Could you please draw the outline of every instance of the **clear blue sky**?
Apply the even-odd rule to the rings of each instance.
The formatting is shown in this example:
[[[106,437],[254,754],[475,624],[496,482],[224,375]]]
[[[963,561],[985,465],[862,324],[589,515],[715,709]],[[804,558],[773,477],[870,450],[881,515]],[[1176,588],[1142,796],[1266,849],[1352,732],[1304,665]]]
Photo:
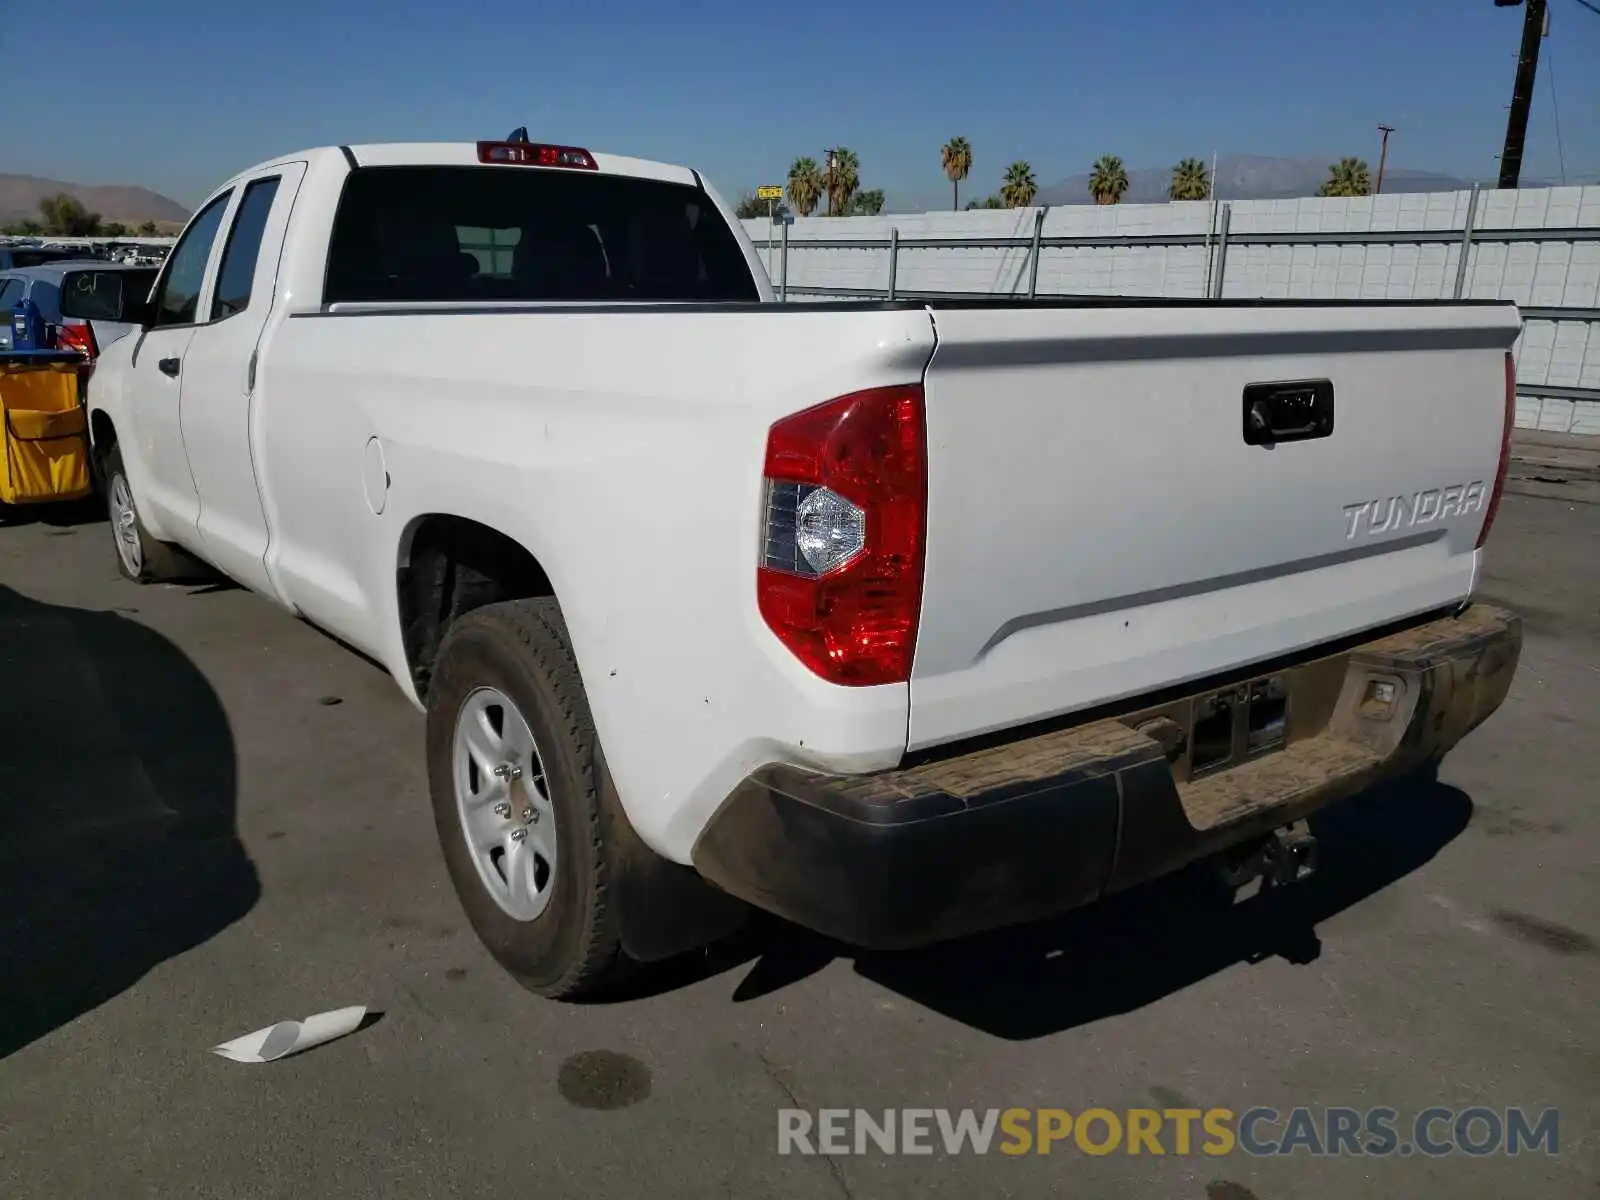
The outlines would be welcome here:
[[[24,0],[12,0],[0,45],[10,115],[0,126],[0,170],[88,183],[134,183],[193,204],[231,172],[283,151],[334,142],[495,138],[524,123],[535,136],[700,166],[727,194],[781,179],[794,156],[846,144],[861,155],[863,182],[902,197],[945,195],[937,150],[950,135],[964,134],[976,149],[971,191],[992,191],[1006,163],[1025,157],[1043,185],[1083,170],[1099,153],[1119,153],[1130,168],[1166,165],[1185,155],[1365,156],[1376,165],[1378,121],[1395,125],[1391,164],[1492,179],[1503,130],[1523,12],[1480,0],[866,0],[728,4],[702,0],[479,0],[456,6],[401,0],[75,0],[18,26]],[[1600,180],[1600,17],[1573,0],[1551,0],[1554,28],[1548,41],[1569,176]],[[1554,179],[1559,169],[1548,75],[1541,69],[1524,178]],[[71,35],[52,46],[51,24]]]

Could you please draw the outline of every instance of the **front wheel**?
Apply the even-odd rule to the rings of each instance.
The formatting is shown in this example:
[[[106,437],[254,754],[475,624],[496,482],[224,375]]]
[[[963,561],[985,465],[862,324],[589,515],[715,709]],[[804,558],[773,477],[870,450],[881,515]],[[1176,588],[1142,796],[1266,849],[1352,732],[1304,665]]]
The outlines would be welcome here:
[[[498,962],[529,989],[548,998],[576,999],[613,983],[632,967],[621,948],[599,794],[603,769],[587,702],[558,605],[551,598],[487,605],[454,622],[445,636],[428,692],[427,753],[431,800],[443,855],[461,904],[478,937]]]
[[[113,445],[104,458],[104,488],[119,572],[127,579],[142,584],[180,579],[185,573],[185,561],[177,551],[154,538],[146,531],[138,515],[131,486],[124,468],[119,446]]]

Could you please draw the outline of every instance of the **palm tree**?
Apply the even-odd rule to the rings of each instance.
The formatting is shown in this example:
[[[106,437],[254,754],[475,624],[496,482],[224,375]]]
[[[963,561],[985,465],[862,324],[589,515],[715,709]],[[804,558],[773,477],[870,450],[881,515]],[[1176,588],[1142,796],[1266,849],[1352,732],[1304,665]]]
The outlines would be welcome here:
[[[963,136],[950,139],[944,146],[941,153],[941,166],[952,185],[953,210],[959,209],[959,183],[967,177],[971,169],[973,158],[971,145]]]
[[[1168,196],[1174,201],[1207,199],[1210,191],[1210,182],[1208,170],[1202,160],[1193,157],[1181,160],[1172,170]]]
[[[829,150],[829,162],[825,177],[824,185],[828,193],[828,215],[845,215],[849,211],[852,199],[859,188],[860,181],[858,156],[847,148],[840,147]]]
[[[1368,166],[1364,160],[1352,157],[1344,157],[1337,163],[1330,166],[1328,179],[1319,190],[1318,195],[1326,197],[1350,197],[1365,196],[1372,192]]]
[[[845,215],[856,216],[876,216],[881,214],[885,200],[885,195],[882,189],[861,190],[855,194]]]
[[[1089,191],[1096,204],[1117,204],[1128,190],[1129,180],[1121,159],[1111,155],[1103,155],[1094,165],[1089,182]]]
[[[1007,168],[1000,191],[1000,200],[1008,207],[1026,207],[1031,204],[1037,193],[1037,185],[1029,162],[1019,160],[1013,163]]]
[[[794,160],[788,175],[787,196],[800,216],[807,217],[814,211],[824,190],[823,176],[815,160],[806,155]]]

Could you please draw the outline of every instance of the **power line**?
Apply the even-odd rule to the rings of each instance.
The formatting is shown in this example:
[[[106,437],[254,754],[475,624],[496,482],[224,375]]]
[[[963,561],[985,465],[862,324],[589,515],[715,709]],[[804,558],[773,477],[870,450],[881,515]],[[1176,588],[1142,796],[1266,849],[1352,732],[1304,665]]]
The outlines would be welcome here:
[[[1588,0],[1575,0],[1578,4],[1600,16],[1600,7]]]
[[[1560,174],[1562,185],[1566,186],[1566,172],[1563,143],[1559,118],[1559,110],[1556,87],[1553,76],[1553,63],[1549,48],[1545,50],[1546,66],[1546,75],[1551,97],[1554,129]]]

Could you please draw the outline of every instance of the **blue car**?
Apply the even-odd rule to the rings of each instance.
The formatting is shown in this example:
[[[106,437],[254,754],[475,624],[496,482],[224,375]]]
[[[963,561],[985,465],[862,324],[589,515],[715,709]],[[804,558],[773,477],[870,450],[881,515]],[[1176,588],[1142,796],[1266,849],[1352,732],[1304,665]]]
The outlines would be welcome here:
[[[131,324],[99,320],[87,321],[62,315],[60,301],[62,279],[71,270],[115,271],[129,276],[124,286],[150,290],[159,271],[157,266],[126,266],[103,261],[67,258],[41,265],[0,270],[0,327],[0,353],[13,348],[9,315],[15,304],[30,298],[38,307],[44,320],[55,328],[58,348],[78,351],[92,362],[105,347],[138,327]]]

